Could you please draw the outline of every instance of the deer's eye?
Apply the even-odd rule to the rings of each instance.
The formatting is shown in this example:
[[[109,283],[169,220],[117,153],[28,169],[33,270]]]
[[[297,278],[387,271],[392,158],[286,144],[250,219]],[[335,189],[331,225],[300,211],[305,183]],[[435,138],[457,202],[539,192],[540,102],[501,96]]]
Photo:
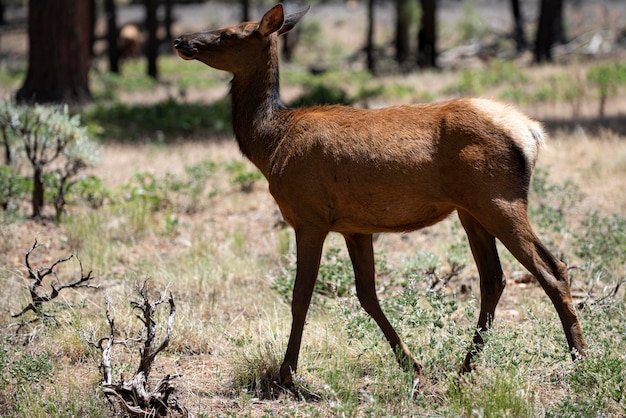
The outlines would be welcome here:
[[[233,37],[232,33],[228,32],[221,32],[220,36],[220,40],[228,40],[233,38]]]

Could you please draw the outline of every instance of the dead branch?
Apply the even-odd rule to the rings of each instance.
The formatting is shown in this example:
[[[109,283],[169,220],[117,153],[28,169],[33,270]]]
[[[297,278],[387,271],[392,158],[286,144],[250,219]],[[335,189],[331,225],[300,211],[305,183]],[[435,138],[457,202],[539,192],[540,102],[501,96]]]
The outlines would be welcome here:
[[[80,274],[77,279],[67,283],[52,283],[50,286],[52,290],[48,293],[40,293],[40,289],[43,285],[43,282],[46,277],[51,275],[57,277],[55,269],[57,266],[68,261],[74,257],[73,254],[67,257],[63,258],[57,260],[49,266],[35,269],[31,266],[30,257],[34,250],[40,247],[36,237],[34,243],[25,255],[25,263],[30,281],[28,287],[31,298],[31,302],[18,313],[11,313],[11,317],[18,318],[31,311],[37,316],[35,318],[10,325],[18,327],[16,333],[19,333],[22,327],[37,322],[42,319],[48,319],[58,324],[56,318],[42,309],[42,304],[53,300],[58,297],[60,291],[67,288],[98,288],[100,285],[93,285],[89,282],[95,278],[90,271],[85,275],[82,261],[77,258],[80,268]]]
[[[130,416],[153,417],[165,416],[172,413],[185,417],[194,417],[187,409],[179,405],[177,400],[173,395],[175,390],[170,382],[181,375],[166,375],[156,383],[154,390],[148,390],[148,379],[155,357],[168,346],[176,310],[172,293],[166,298],[164,293],[155,303],[150,301],[148,294],[148,281],[136,289],[142,299],[138,302],[131,302],[132,308],[140,311],[137,317],[144,324],[145,334],[142,346],[139,350],[140,362],[136,373],[130,380],[126,381],[122,377],[118,383],[113,383],[111,372],[111,359],[113,346],[119,344],[127,344],[130,340],[120,341],[115,340],[116,330],[114,321],[110,312],[110,299],[106,299],[107,306],[106,313],[110,333],[96,342],[94,336],[89,343],[100,350],[102,354],[100,368],[102,375],[103,392],[111,404],[118,404],[122,409],[124,413]],[[169,316],[165,335],[160,344],[156,345],[156,332],[157,324],[154,318],[157,307],[165,302],[169,303]]]
[[[626,281],[626,277],[622,277],[617,280],[615,284],[606,294],[604,291],[602,296],[597,298],[592,298],[593,289],[596,285],[592,284],[589,290],[585,292],[588,295],[585,299],[577,304],[577,309],[582,310],[587,306],[602,305],[614,299],[621,287]]]
[[[453,260],[447,259],[450,266],[450,271],[442,276],[439,275],[435,267],[429,268],[424,272],[431,280],[429,287],[430,290],[434,290],[438,287],[442,288],[446,287],[452,278],[456,277],[463,271],[466,265]]]

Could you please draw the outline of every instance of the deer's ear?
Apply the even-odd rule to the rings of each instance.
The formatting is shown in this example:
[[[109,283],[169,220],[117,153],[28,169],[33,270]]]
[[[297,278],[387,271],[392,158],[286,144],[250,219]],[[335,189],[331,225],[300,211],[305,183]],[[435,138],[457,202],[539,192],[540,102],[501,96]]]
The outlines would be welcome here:
[[[266,37],[273,33],[277,31],[283,26],[284,19],[284,13],[282,4],[278,4],[273,7],[267,12],[265,14],[261,20],[257,29],[259,33]]]
[[[284,18],[284,22],[278,33],[279,35],[290,31],[301,19],[310,9],[310,5],[298,12],[289,15]]]

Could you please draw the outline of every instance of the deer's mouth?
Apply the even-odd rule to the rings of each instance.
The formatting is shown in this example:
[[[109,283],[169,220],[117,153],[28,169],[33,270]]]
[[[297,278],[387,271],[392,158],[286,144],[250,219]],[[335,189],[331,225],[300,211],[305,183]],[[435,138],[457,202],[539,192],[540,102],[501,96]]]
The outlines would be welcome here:
[[[191,60],[195,58],[195,56],[198,51],[196,48],[184,49],[180,48],[176,48],[179,56],[183,59],[187,60]]]

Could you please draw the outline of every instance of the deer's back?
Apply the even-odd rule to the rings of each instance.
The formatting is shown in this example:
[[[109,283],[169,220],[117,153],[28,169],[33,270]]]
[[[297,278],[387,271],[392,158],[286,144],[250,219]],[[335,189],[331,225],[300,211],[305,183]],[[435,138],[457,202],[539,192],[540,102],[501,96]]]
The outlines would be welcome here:
[[[463,99],[437,104],[403,106],[371,110],[337,106],[324,106],[291,111],[291,122],[272,157],[270,177],[270,188],[279,205],[316,208],[318,216],[336,223],[338,219],[359,218],[355,223],[378,224],[378,230],[402,230],[415,229],[436,222],[455,208],[475,204],[477,199],[492,199],[494,193],[508,199],[525,198],[525,187],[519,187],[519,181],[528,182],[536,154],[537,142],[531,129],[536,124],[516,111],[500,104],[480,99]],[[497,176],[504,186],[500,191],[490,189],[490,182]],[[467,195],[467,190],[478,190],[485,190],[485,196]]]

